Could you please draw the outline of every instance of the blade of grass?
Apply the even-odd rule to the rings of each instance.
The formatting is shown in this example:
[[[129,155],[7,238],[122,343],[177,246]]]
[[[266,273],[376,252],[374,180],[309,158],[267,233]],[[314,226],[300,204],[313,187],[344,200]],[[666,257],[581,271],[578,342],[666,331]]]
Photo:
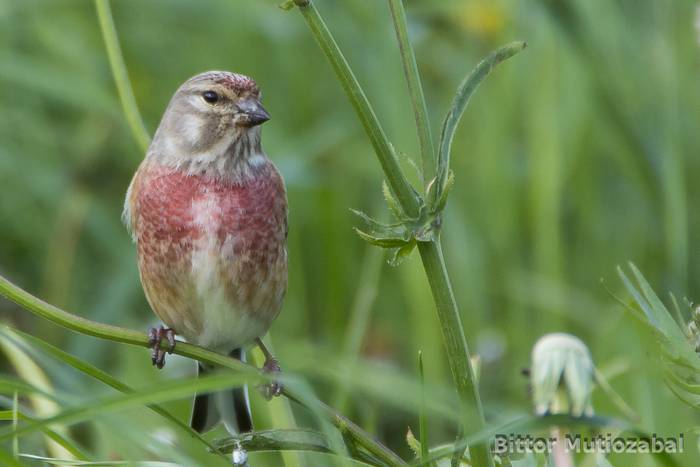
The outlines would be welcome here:
[[[356,361],[360,353],[360,348],[366,332],[374,302],[377,294],[383,261],[383,252],[379,249],[368,246],[365,251],[356,292],[351,309],[342,355],[349,361]],[[349,391],[348,385],[340,383],[337,389],[333,406],[343,412],[347,406]],[[348,372],[348,377],[353,378],[352,372]]]
[[[13,366],[17,375],[24,380],[47,393],[53,392],[53,386],[51,382],[40,366],[22,349],[11,340],[4,339],[0,339],[0,349],[2,349],[11,365]],[[30,396],[29,399],[34,413],[39,417],[45,417],[50,416],[58,412],[59,408],[55,402],[41,397]],[[47,453],[55,457],[69,458],[72,456],[70,452],[64,449],[47,437],[46,442]],[[57,426],[53,430],[63,435],[67,433],[65,427]]]
[[[403,67],[414,115],[419,142],[422,162],[422,176],[425,185],[435,176],[435,155],[427,108],[418,68],[416,63],[415,54],[408,36],[407,27],[407,19],[402,0],[389,0],[389,5],[399,47]]]
[[[109,374],[85,361],[54,346],[34,336],[6,326],[0,325],[0,331],[6,334],[15,335],[57,360],[67,364],[77,370],[123,393],[133,393],[134,389],[118,380]],[[151,404],[146,407],[164,418],[174,424],[184,432],[198,440],[208,449],[214,451],[214,447],[198,433],[194,431],[185,423],[175,417],[160,406]]]
[[[601,389],[612,403],[630,420],[636,422],[640,422],[640,417],[612,387],[608,382],[604,375],[596,368],[594,368],[595,375],[595,379]]]
[[[45,302],[13,284],[0,275],[0,294],[25,309],[47,320],[76,332],[117,342],[148,348],[148,338],[145,333],[96,322],[74,315]],[[343,435],[349,438],[388,465],[406,465],[402,459],[350,420],[317,399],[305,398],[287,386],[282,393],[287,397],[322,415],[334,425]],[[228,368],[246,374],[264,378],[269,378],[257,369],[238,360],[179,340],[172,353],[213,365]]]
[[[68,452],[70,452],[75,459],[87,461],[90,460],[85,453],[72,441],[51,429],[45,428],[42,433],[64,448]],[[14,408],[12,411],[0,411],[0,421],[13,421],[13,430],[16,430],[17,425],[13,420],[19,420],[32,421],[36,419],[20,411],[15,412]],[[16,436],[15,439],[19,439]]]
[[[0,448],[0,464],[4,467],[28,467],[19,461],[11,454],[4,450],[5,449]]]
[[[0,393],[5,394],[10,394],[14,395],[15,390],[19,395],[30,394],[40,395],[50,400],[54,401],[58,400],[56,396],[46,392],[30,384],[18,379],[5,376],[0,373]],[[11,401],[13,399],[6,399]]]
[[[18,394],[16,390],[13,394],[12,417],[12,424],[13,430],[17,430],[19,419],[19,411],[18,409],[19,405]],[[13,456],[17,459],[19,452],[19,437],[15,436],[12,441],[12,448]]]
[[[421,388],[421,404],[419,414],[419,438],[421,445],[421,460],[426,460],[428,457],[428,438],[427,431],[426,408],[426,403],[425,384],[423,360],[422,351],[419,351],[418,356],[419,375]]]
[[[21,454],[21,457],[33,460],[41,461],[51,465],[66,466],[79,466],[83,467],[92,466],[104,466],[108,467],[115,466],[144,467],[179,467],[179,464],[170,462],[156,461],[82,461],[78,461],[66,459],[62,459],[47,457],[30,454]]]
[[[114,395],[87,402],[78,406],[65,409],[56,415],[27,424],[15,430],[0,430],[0,440],[6,439],[12,436],[22,436],[59,423],[69,425],[88,420],[92,417],[106,413],[127,409],[143,405],[169,401],[179,399],[200,392],[212,392],[242,385],[252,379],[249,375],[225,372],[204,377],[191,378],[167,382],[165,386],[135,391],[131,393]]]
[[[100,27],[105,44],[112,72],[118,92],[123,111],[130,129],[141,151],[145,154],[150,143],[150,137],[146,129],[138,109],[120,47],[115,26],[113,20],[109,0],[94,0]]]

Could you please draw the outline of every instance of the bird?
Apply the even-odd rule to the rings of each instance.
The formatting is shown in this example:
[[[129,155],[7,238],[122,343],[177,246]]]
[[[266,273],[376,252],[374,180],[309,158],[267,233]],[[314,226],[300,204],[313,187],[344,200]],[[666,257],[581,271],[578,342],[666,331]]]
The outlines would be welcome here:
[[[159,368],[165,365],[165,355],[174,349],[177,335],[189,342],[245,361],[246,349],[257,344],[265,355],[264,372],[280,373],[279,364],[261,340],[280,312],[287,287],[287,263],[288,207],[284,179],[261,146],[261,125],[271,118],[262,105],[260,88],[252,78],[227,71],[208,71],[188,79],[176,90],[165,111],[152,141],[127,190],[122,218],[136,245],[140,281],[149,305],[164,325],[148,330],[152,364]],[[195,395],[190,425],[197,433],[207,431],[222,421],[232,434],[253,431],[247,387],[242,387],[223,393]],[[282,387],[274,378],[262,390],[268,399],[281,393]],[[199,362],[198,373],[203,374],[213,369]],[[168,340],[167,348],[161,346],[161,340]]]

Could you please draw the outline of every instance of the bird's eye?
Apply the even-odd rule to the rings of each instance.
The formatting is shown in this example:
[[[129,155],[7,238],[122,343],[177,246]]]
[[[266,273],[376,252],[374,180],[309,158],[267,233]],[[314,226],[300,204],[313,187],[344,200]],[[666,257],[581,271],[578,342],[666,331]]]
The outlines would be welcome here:
[[[202,95],[203,98],[207,103],[212,104],[216,103],[219,99],[219,95],[216,92],[212,91],[205,91]]]

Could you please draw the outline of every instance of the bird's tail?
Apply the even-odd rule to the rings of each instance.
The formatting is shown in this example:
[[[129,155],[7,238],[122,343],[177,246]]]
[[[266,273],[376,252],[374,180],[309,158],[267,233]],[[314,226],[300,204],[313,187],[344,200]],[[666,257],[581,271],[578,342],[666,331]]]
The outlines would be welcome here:
[[[200,433],[206,432],[215,426],[219,421],[223,421],[228,431],[233,434],[253,431],[252,419],[250,409],[247,385],[229,390],[213,393],[196,395],[194,401],[192,415],[190,424],[191,428]],[[245,361],[245,353],[240,349],[235,349],[229,355],[234,358]],[[198,375],[204,375],[209,370],[198,363]]]

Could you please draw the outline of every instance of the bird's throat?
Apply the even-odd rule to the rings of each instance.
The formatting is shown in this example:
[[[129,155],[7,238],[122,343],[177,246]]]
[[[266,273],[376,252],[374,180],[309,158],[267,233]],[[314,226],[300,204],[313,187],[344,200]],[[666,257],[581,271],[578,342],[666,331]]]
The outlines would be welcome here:
[[[237,128],[236,130],[213,141],[209,144],[194,151],[193,145],[187,144],[183,141],[154,141],[147,156],[159,165],[171,167],[176,170],[183,171],[192,176],[208,176],[236,182],[243,182],[254,176],[257,170],[267,159],[261,147],[259,128]]]

